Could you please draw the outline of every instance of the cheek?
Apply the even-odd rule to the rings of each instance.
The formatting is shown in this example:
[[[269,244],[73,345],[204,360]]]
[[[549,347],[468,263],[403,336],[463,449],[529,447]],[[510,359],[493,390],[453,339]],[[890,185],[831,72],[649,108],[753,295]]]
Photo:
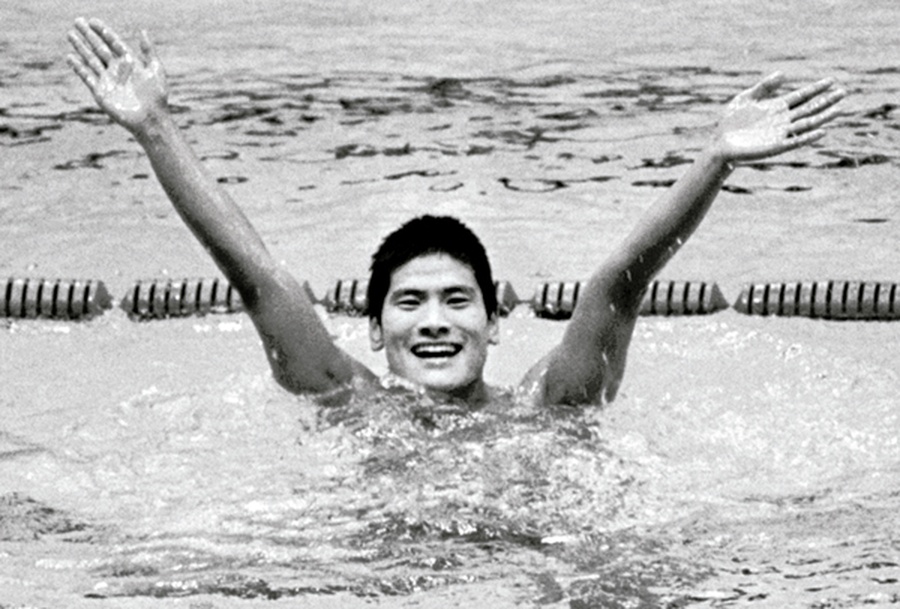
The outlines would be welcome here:
[[[486,343],[491,332],[491,324],[485,318],[484,314],[477,314],[477,313],[460,320],[459,326],[468,334],[479,338],[483,338]]]
[[[406,316],[396,315],[382,318],[382,334],[385,344],[401,344],[407,340],[411,333],[414,325]]]

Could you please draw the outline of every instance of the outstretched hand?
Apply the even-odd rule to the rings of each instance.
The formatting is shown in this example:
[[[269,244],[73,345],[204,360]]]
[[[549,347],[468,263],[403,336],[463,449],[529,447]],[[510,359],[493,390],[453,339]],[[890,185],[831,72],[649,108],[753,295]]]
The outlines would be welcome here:
[[[819,128],[839,115],[839,111],[834,106],[846,95],[845,91],[832,88],[835,82],[831,79],[825,79],[779,97],[771,97],[784,81],[783,74],[775,73],[740,94],[729,103],[719,124],[716,145],[719,152],[728,161],[749,161],[776,155],[806,145],[823,137],[825,132]]]
[[[88,88],[101,108],[115,121],[130,130],[138,129],[155,112],[165,111],[168,91],[164,71],[146,32],[141,33],[139,54],[135,53],[115,32],[100,20],[79,18],[75,22],[75,28],[69,32],[68,38],[77,53],[68,55],[67,61]]]

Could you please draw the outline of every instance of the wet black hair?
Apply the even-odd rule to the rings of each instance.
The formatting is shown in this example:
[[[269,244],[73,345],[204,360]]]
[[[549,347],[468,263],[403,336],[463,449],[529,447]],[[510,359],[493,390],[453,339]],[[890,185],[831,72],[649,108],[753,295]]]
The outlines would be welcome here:
[[[393,271],[415,258],[431,254],[446,254],[471,268],[481,292],[486,312],[489,318],[497,314],[497,299],[490,264],[484,247],[476,235],[464,224],[454,217],[423,215],[409,221],[387,236],[373,256],[370,268],[370,277],[367,289],[367,315],[380,323],[384,302],[389,289]]]

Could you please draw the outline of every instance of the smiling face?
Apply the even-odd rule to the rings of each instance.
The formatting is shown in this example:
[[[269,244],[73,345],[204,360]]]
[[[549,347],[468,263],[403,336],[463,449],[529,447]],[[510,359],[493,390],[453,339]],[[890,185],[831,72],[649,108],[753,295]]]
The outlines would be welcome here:
[[[482,376],[489,344],[497,342],[497,318],[487,315],[481,292],[472,269],[467,265],[446,254],[429,254],[412,259],[393,272],[379,321],[374,319],[370,321],[370,336],[373,349],[385,349],[391,372],[426,388],[470,400],[484,391]]]

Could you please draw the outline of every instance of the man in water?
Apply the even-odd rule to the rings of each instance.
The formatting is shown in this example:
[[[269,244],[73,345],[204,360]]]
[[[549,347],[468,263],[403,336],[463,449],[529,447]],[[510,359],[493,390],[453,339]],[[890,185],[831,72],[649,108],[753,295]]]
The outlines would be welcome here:
[[[227,193],[205,171],[168,112],[166,75],[145,32],[136,52],[102,21],[78,19],[68,37],[76,52],[67,59],[102,109],[115,121],[127,129],[142,146],[174,207],[240,294],[262,340],[276,380],[289,391],[337,398],[379,390],[383,383],[372,372],[334,344],[300,283],[276,263],[254,229]],[[535,404],[598,404],[613,400],[623,375],[627,351],[644,292],[654,276],[696,229],[735,163],[773,156],[812,143],[824,135],[820,128],[838,114],[835,105],[846,95],[829,78],[779,97],[772,97],[784,78],[776,73],[736,97],[726,108],[715,137],[679,181],[653,205],[614,252],[594,272],[583,291],[561,342],[527,372],[520,387]],[[413,220],[388,237],[373,258],[368,305],[372,348],[385,350],[390,373],[440,399],[460,400],[477,406],[491,396],[482,376],[488,348],[497,337],[497,309],[490,268],[482,244],[465,226],[451,218],[424,217]]]

